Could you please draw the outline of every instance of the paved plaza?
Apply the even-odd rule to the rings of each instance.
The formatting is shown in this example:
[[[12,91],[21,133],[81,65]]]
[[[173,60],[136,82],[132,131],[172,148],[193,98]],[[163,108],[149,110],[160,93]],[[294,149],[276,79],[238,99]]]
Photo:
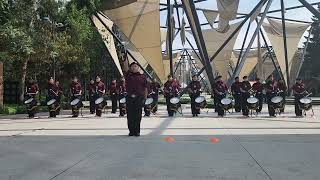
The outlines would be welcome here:
[[[151,179],[176,179],[245,180],[320,180],[320,106],[314,106],[315,116],[311,117],[311,112],[304,118],[295,118],[293,106],[288,106],[285,114],[275,118],[269,118],[265,107],[263,113],[256,117],[244,118],[238,113],[229,114],[224,118],[217,118],[217,114],[212,109],[203,111],[199,117],[192,119],[189,107],[184,107],[183,116],[179,115],[171,118],[167,117],[164,106],[161,106],[158,114],[142,120],[142,137],[129,137],[125,118],[121,118],[108,112],[100,118],[89,115],[86,109],[83,117],[71,118],[69,111],[64,111],[57,119],[49,119],[47,113],[41,113],[37,119],[26,119],[25,115],[5,116],[0,116],[0,180],[68,180]]]

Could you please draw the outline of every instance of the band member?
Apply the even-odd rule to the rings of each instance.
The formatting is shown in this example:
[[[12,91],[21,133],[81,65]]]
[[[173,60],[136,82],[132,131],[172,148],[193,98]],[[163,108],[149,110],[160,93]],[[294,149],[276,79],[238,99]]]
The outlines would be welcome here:
[[[71,92],[71,101],[73,101],[75,99],[79,99],[81,102],[82,89],[81,85],[78,81],[78,78],[76,77],[74,77],[73,81],[72,81],[70,90]],[[71,117],[78,117],[79,113],[79,109],[72,108],[72,114],[73,116]]]
[[[180,87],[179,83],[175,80],[173,78],[171,75],[168,75],[168,80],[164,85],[164,95],[166,99],[167,108],[168,114],[170,117],[173,116],[175,111],[174,111],[170,102],[170,99],[179,95]]]
[[[286,84],[283,79],[281,79],[279,80],[277,86],[278,84],[279,96],[281,96],[283,98],[284,104],[283,102],[283,106],[284,107],[280,108],[280,112],[282,113],[284,112],[285,104],[286,97],[287,93],[287,88]]]
[[[268,107],[268,111],[270,116],[273,117],[275,117],[275,109],[271,100],[271,99],[277,95],[278,88],[277,83],[274,79],[273,75],[271,75],[268,81],[267,81],[265,89],[266,89],[266,95]]]
[[[218,114],[219,117],[223,117],[225,113],[224,114],[224,110],[221,103],[221,100],[226,97],[226,92],[227,94],[228,89],[226,85],[222,80],[222,76],[218,76],[217,79],[217,81],[214,87],[214,95],[216,99],[217,106],[216,107]]]
[[[191,109],[193,117],[198,116],[199,113],[200,115],[200,108],[196,108],[196,104],[195,99],[200,96],[201,85],[199,81],[198,80],[197,75],[193,75],[192,77],[192,81],[189,83],[188,87],[189,95],[191,99]]]
[[[258,108],[257,108],[256,112],[260,113],[262,111],[263,103],[263,95],[264,85],[261,83],[260,78],[256,78],[256,82],[253,84],[252,89],[255,94],[255,97],[259,100],[258,104]]]
[[[251,85],[249,81],[248,82],[248,77],[246,76],[243,77],[243,82],[241,84],[240,91],[241,89],[242,103],[242,114],[247,117],[249,116],[249,111],[248,107],[247,100],[250,96]]]
[[[300,99],[304,97],[307,92],[304,84],[300,78],[297,78],[295,83],[292,88],[293,89],[293,93],[295,98],[295,113],[297,117],[301,117],[303,116],[302,111],[303,110],[299,107],[300,101]]]
[[[95,95],[95,99],[102,98],[103,98],[103,97],[105,94],[105,85],[101,80],[99,76],[97,76],[96,79],[95,88],[96,86],[95,90],[96,88]],[[96,115],[99,117],[101,117],[102,113],[103,106],[97,105],[96,106]]]
[[[36,114],[37,101],[35,97],[38,94],[39,90],[38,84],[33,80],[30,80],[28,84],[27,85],[25,95],[25,100],[27,100],[31,98],[33,98],[32,102],[29,103],[28,110],[28,117],[30,118],[34,118],[35,112]]]
[[[144,111],[145,115],[143,116],[148,117],[149,117],[151,113],[152,108],[152,104],[151,107],[149,106],[144,105]],[[150,98],[151,96],[152,91],[151,87],[151,83],[148,79],[147,84],[147,98]]]
[[[48,110],[50,111],[49,116],[50,117],[57,117],[55,116],[59,113],[57,112],[60,107],[58,99],[59,95],[59,89],[55,82],[54,82],[53,78],[50,78],[48,85],[47,94],[48,95],[47,98],[47,102],[53,99],[57,100],[56,101],[56,106],[54,106]]]
[[[134,62],[129,65],[130,70],[126,73],[125,79],[127,90],[128,95],[126,96],[127,110],[127,120],[129,132],[129,136],[140,136],[140,127],[142,116],[142,109],[144,105],[144,100],[146,99],[147,95],[147,80],[145,75],[140,73],[138,63]]]
[[[150,85],[150,89],[151,93],[150,92],[150,97],[153,98],[153,106],[151,111],[155,114],[157,112],[158,108],[158,99],[159,91],[161,87],[159,83],[158,83],[156,79],[153,79]]]
[[[125,103],[121,103],[120,101],[121,99],[126,97],[127,93],[127,89],[126,84],[125,77],[122,76],[119,81],[117,85],[117,91],[119,103],[119,107],[120,115],[118,116],[124,116],[126,113],[126,105]]]
[[[91,79],[87,89],[88,90],[90,105],[90,114],[94,114],[95,112],[96,107],[95,106],[95,102],[96,98],[95,100],[96,90],[95,81],[92,79]]]
[[[241,83],[238,76],[237,78],[236,76],[235,81],[232,85],[231,87],[231,91],[235,101],[235,111],[237,112],[241,112],[242,105],[241,104],[241,100],[242,102],[240,87],[241,87]]]
[[[107,89],[109,89],[109,93],[112,104],[112,111],[111,113],[115,114],[117,110],[117,95],[118,97],[117,92],[117,83],[116,79],[113,79],[110,84],[109,88]]]
[[[55,83],[58,90],[58,94],[57,101],[59,105],[61,102],[61,100],[63,93],[63,89],[59,81],[56,80]],[[59,108],[58,108],[56,113],[57,113],[58,116],[60,113],[60,109],[61,111],[60,105]]]

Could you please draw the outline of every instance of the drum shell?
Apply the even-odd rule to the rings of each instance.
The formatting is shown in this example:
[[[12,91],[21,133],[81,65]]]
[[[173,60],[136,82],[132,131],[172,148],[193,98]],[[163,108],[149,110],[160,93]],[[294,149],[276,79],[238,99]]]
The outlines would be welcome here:
[[[227,98],[223,98],[220,102],[221,107],[225,110],[229,110],[229,109],[233,108],[232,99],[229,104],[224,104],[221,102],[225,99],[229,99]]]
[[[283,100],[278,103],[274,103],[272,100],[272,97],[271,100],[270,100],[272,104],[273,108],[278,109],[279,108],[283,108],[284,104],[284,99],[281,99]],[[281,96],[274,96],[276,97],[280,97],[283,98]]]
[[[79,99],[79,102],[77,104],[73,105],[70,106],[74,109],[80,109],[83,105],[81,99]]]
[[[312,107],[312,101],[309,103],[301,103],[299,99],[299,104],[298,104],[300,109],[307,111],[311,109]]]
[[[171,103],[171,101],[172,97],[169,102],[171,106],[171,108],[175,110],[181,107],[181,103],[179,98],[179,102],[175,104]],[[173,96],[173,98],[174,98],[174,97]]]
[[[204,102],[199,103],[195,102],[195,104],[196,108],[201,109],[205,108],[207,104],[206,100],[202,101]]]
[[[254,110],[258,109],[259,105],[259,100],[256,98],[258,101],[254,103],[249,103],[248,101],[249,97],[246,102],[248,109],[253,110]]]

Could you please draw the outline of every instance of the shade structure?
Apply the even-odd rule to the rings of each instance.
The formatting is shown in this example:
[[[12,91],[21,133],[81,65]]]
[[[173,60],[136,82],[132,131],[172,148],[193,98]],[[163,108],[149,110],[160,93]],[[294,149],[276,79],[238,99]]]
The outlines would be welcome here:
[[[286,69],[285,61],[283,37],[282,25],[281,21],[268,18],[268,20],[269,24],[265,23],[263,23],[263,27],[266,32],[269,39],[272,45],[278,61],[279,65],[284,77],[286,77]],[[286,26],[287,48],[288,55],[289,71],[289,77],[291,76],[290,72],[292,68],[292,60],[295,53],[298,47],[298,45],[302,36],[306,30],[310,25],[309,24],[299,23],[292,23],[286,22]],[[286,82],[288,80],[285,78]]]
[[[164,67],[162,62],[161,47],[160,43],[161,39],[160,26],[159,4],[159,0],[137,0],[136,2],[117,8],[103,11],[103,13],[109,17],[117,26],[124,34],[136,49],[143,57],[151,67],[160,80],[163,82],[166,80],[165,76]],[[140,58],[136,58],[139,62],[141,59],[141,55]]]
[[[213,24],[219,13],[217,12],[219,11],[204,9],[202,9],[202,11],[207,20],[211,27],[213,27]]]
[[[218,29],[216,29],[220,32],[225,32],[228,30],[229,26],[229,22],[230,20],[234,20],[236,17],[239,4],[239,1],[241,0],[216,0],[219,13],[219,20]]]
[[[92,16],[92,20],[98,31],[102,37],[103,41],[117,68],[120,74],[123,75],[123,74],[119,60],[116,49],[113,35],[111,34],[103,24],[105,24],[111,31],[113,24],[113,22],[109,19],[105,17],[100,17],[103,23],[99,20],[96,16]]]

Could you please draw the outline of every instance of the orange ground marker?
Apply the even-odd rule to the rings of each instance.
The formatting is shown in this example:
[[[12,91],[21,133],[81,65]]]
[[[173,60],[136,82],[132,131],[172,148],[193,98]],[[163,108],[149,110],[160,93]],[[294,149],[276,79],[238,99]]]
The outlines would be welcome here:
[[[175,141],[176,140],[172,137],[167,137],[166,136],[165,141],[171,143]]]
[[[215,143],[220,141],[220,139],[216,137],[214,137],[210,139],[210,142]]]

